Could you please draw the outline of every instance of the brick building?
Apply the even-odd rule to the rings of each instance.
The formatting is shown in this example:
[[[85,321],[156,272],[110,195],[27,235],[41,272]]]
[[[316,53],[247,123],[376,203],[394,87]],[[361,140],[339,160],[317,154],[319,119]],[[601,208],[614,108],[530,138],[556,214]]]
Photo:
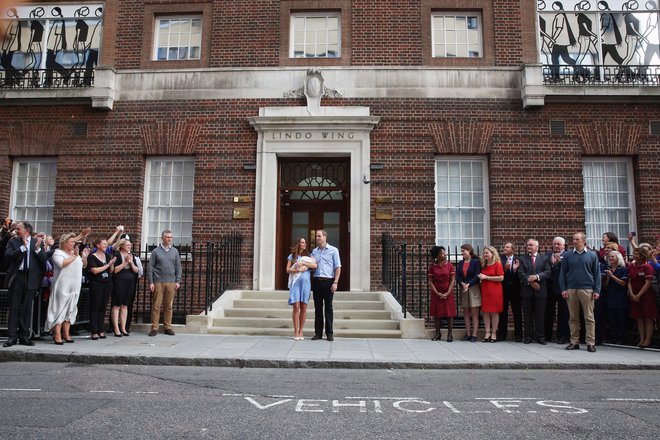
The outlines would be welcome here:
[[[613,230],[624,238],[633,229],[645,241],[660,231],[660,51],[657,1],[632,1],[434,0],[392,1],[348,0],[331,1],[108,0],[104,2],[26,2],[5,5],[1,11],[3,40],[0,76],[0,207],[14,218],[32,220],[38,230],[59,234],[88,225],[106,236],[116,224],[124,224],[141,245],[155,242],[165,226],[184,242],[212,240],[235,231],[246,239],[242,286],[262,291],[285,287],[284,263],[294,238],[324,227],[341,252],[344,265],[341,289],[361,291],[380,288],[381,235],[387,232],[397,239],[455,246],[467,241],[477,246],[534,236],[547,246],[554,236],[585,229],[595,246],[603,232]]]

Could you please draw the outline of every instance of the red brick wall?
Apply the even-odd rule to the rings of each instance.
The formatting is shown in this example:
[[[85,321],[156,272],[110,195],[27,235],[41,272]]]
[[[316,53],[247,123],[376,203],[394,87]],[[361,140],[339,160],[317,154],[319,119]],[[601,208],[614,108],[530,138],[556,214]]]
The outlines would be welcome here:
[[[415,66],[426,65],[472,66],[487,63],[500,66],[521,65],[523,60],[535,61],[536,46],[534,1],[497,0],[491,3],[486,0],[470,0],[468,4],[457,0],[428,0],[396,1],[352,0],[350,19],[342,21],[343,27],[350,23],[350,41],[344,41],[345,53],[350,53],[350,64],[358,66],[371,65]],[[118,14],[106,10],[110,28],[117,31],[116,39],[106,31],[104,44],[111,45],[103,60],[120,69],[138,68],[149,64],[150,51],[143,48],[143,42],[152,38],[144,33],[152,32],[145,24],[145,3],[150,15],[160,7],[164,10],[199,10],[200,4],[212,3],[212,26],[204,37],[210,40],[209,67],[269,67],[281,65],[282,44],[285,39],[282,34],[281,2],[273,0],[261,0],[234,2],[215,0],[204,2],[200,0],[177,1],[173,0],[124,0],[118,2]],[[429,11],[433,9],[458,10],[463,8],[473,10],[486,8],[484,15],[484,45],[485,59],[430,59],[430,40],[422,35],[429,32]],[[311,4],[332,9],[345,2],[321,2],[290,0],[285,5],[295,11],[298,3],[305,9]],[[324,60],[296,60],[294,64],[307,63],[311,66],[330,64]],[[108,4],[108,8],[114,7],[114,1]]]
[[[369,105],[372,114],[383,118],[371,135],[372,161],[385,164],[385,169],[372,172],[371,195],[392,197],[393,221],[374,220],[376,204],[372,204],[371,266],[373,287],[380,286],[380,236],[387,231],[400,241],[432,243],[434,236],[434,157],[438,154],[476,154],[489,156],[490,224],[491,243],[499,245],[508,239],[520,244],[525,237],[536,236],[543,247],[549,246],[554,235],[570,236],[574,231],[583,230],[582,155],[622,155],[634,158],[638,223],[640,240],[649,240],[660,231],[660,172],[660,137],[648,135],[648,122],[660,113],[660,105],[592,104],[551,104],[532,110],[523,110],[520,101],[427,99],[391,99],[325,100],[324,105]],[[120,222],[139,240],[141,224],[145,156],[192,154],[196,157],[194,240],[204,242],[238,230],[245,238],[242,283],[249,288],[251,281],[254,219],[232,220],[233,196],[255,197],[255,171],[243,171],[243,163],[255,163],[257,135],[247,121],[263,106],[302,105],[300,100],[237,100],[232,101],[116,102],[114,112],[96,112],[85,106],[34,106],[0,107],[0,117],[6,130],[0,136],[0,164],[9,164],[11,157],[29,155],[55,155],[59,158],[53,232],[57,234],[90,225],[104,237]],[[0,167],[0,180],[6,190],[0,192],[0,210],[8,212],[11,166]],[[566,135],[549,135],[549,121],[557,118],[566,122]],[[87,137],[74,137],[70,121],[88,122]],[[157,131],[166,135],[154,140]],[[52,133],[47,138],[38,133]],[[180,143],[171,139],[188,139]]]

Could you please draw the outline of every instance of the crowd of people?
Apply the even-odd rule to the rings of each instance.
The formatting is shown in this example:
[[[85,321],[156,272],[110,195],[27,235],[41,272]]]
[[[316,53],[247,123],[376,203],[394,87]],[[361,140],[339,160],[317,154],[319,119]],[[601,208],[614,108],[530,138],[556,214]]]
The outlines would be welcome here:
[[[586,235],[580,232],[573,235],[573,249],[567,249],[565,238],[557,237],[553,240],[552,249],[545,253],[539,252],[539,242],[532,238],[527,240],[524,253],[516,256],[513,242],[504,243],[501,256],[493,246],[485,246],[481,256],[476,255],[473,246],[466,244],[461,246],[461,259],[454,268],[443,246],[434,246],[430,251],[433,262],[428,269],[430,297],[430,315],[434,317],[435,329],[433,340],[442,340],[443,321],[447,322],[447,342],[453,342],[453,323],[457,313],[455,291],[459,293],[466,331],[463,341],[478,342],[479,307],[483,316],[485,335],[481,342],[491,343],[506,340],[508,332],[509,307],[513,318],[513,334],[515,341],[527,344],[534,342],[545,345],[555,334],[557,344],[566,344],[566,350],[580,349],[580,339],[585,340],[588,352],[596,352],[596,346],[604,343],[625,344],[630,318],[636,322],[639,339],[635,344],[642,349],[651,345],[655,321],[658,317],[656,299],[652,287],[653,276],[660,278],[660,234],[656,238],[655,246],[645,243],[637,244],[633,233],[628,238],[633,250],[632,255],[628,258],[615,233],[607,232],[602,236],[603,247],[598,250],[588,248]]]
[[[111,303],[109,323],[115,337],[126,337],[130,335],[131,313],[135,296],[137,279],[145,273],[140,258],[132,253],[133,246],[122,225],[118,226],[109,238],[98,238],[90,244],[88,240],[92,228],[86,228],[78,234],[65,232],[58,241],[43,233],[36,233],[29,222],[14,222],[9,218],[5,218],[0,233],[0,272],[5,273],[4,286],[8,288],[9,302],[8,325],[8,340],[3,344],[5,348],[16,344],[35,345],[31,340],[32,330],[30,326],[34,300],[41,290],[48,303],[44,329],[52,333],[54,344],[74,343],[69,330],[78,317],[78,303],[83,281],[89,286],[89,324],[92,340],[106,339],[106,308]],[[161,238],[163,243],[152,252],[148,276],[149,287],[152,293],[152,318],[155,322],[149,335],[156,336],[160,317],[161,303],[164,309],[165,334],[174,335],[171,325],[172,317],[172,301],[181,279],[181,269],[178,251],[171,246],[172,232],[165,230]]]

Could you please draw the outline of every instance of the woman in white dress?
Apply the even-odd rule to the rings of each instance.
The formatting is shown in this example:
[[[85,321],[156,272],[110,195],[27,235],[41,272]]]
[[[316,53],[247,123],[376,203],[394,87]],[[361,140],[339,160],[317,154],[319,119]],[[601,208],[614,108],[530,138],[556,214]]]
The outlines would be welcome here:
[[[63,345],[64,342],[73,343],[69,333],[71,324],[75,323],[78,310],[77,305],[82,283],[82,269],[86,264],[86,260],[90,250],[86,247],[79,256],[79,248],[75,242],[76,234],[70,233],[61,235],[59,247],[52,256],[54,274],[45,327],[53,332],[53,340],[56,345]]]

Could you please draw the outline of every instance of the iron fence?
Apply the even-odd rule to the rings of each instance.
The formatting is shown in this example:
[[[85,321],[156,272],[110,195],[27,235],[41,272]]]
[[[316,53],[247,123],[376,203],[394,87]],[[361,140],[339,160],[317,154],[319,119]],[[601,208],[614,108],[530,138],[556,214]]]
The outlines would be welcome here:
[[[0,70],[0,88],[5,89],[63,89],[89,87],[93,87],[94,83],[94,69],[82,67],[77,68],[48,69],[35,69],[21,70],[17,69],[5,70]]]
[[[188,314],[208,313],[212,308],[212,304],[228,289],[240,285],[240,274],[243,238],[236,234],[232,234],[220,240],[176,246],[180,254],[182,271],[181,286],[175,297],[173,305],[173,323],[184,324]],[[140,258],[145,271],[144,276],[138,278],[136,285],[136,292],[131,310],[130,320],[135,323],[150,322],[151,294],[146,276],[149,262],[149,255],[156,245],[148,245],[141,249],[135,249],[132,254]],[[34,301],[32,327],[34,334],[38,336],[42,334],[48,305],[47,297],[42,290]],[[76,325],[88,324],[90,311],[89,288],[84,284],[78,302],[78,313]],[[0,289],[0,330],[7,330],[8,302],[8,289]],[[1,273],[0,278],[5,276]]]
[[[409,245],[405,242],[397,243],[390,234],[386,233],[382,235],[382,283],[401,305],[405,317],[408,313],[418,318],[423,318],[428,326],[432,326],[433,319],[430,315],[430,290],[428,284],[428,268],[433,261],[429,252],[433,244],[425,244],[420,241],[413,245]],[[455,328],[464,328],[464,320],[459,287],[455,284],[454,293],[456,308]],[[462,258],[459,246],[445,246],[448,261],[456,266]],[[628,343],[636,343],[637,331],[634,319],[629,322]],[[658,285],[658,277],[655,277],[653,287],[657,305],[660,311],[660,285]],[[654,346],[660,345],[660,330],[657,320],[654,332]],[[515,249],[514,255],[520,255],[526,252],[524,246],[520,246]],[[475,255],[481,255],[481,249],[476,246]],[[539,253],[547,253],[550,249],[539,249]],[[628,257],[632,254],[631,249],[626,249]]]

